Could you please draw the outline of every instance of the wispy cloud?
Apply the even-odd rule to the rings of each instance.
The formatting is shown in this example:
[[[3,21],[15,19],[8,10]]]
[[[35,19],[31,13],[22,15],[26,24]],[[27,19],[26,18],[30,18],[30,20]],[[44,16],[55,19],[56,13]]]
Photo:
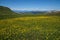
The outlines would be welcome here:
[[[34,11],[43,11],[52,10],[56,10],[54,9],[47,9],[35,8],[18,8],[20,9],[15,8],[11,10],[23,10]]]

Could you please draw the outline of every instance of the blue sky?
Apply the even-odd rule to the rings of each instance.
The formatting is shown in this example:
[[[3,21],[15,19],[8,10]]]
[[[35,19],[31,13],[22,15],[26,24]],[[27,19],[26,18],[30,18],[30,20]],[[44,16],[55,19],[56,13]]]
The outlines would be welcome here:
[[[60,10],[60,0],[0,0],[0,5],[2,6],[6,6],[12,9],[13,10]]]

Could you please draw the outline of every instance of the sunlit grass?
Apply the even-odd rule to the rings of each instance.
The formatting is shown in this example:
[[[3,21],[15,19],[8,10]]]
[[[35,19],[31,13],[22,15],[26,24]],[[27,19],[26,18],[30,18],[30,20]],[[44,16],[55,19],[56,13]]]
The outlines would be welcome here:
[[[6,19],[0,20],[0,39],[3,40],[59,40],[60,38],[60,17],[56,16],[40,16],[32,17],[34,16],[30,17],[22,17],[16,18]]]

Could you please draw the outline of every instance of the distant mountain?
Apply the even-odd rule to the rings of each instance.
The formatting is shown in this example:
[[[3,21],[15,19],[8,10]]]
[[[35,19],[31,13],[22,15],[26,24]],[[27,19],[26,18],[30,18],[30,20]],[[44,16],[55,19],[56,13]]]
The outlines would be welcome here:
[[[17,13],[22,12],[22,13],[25,12],[32,12],[28,10],[12,10],[15,12],[19,12]]]
[[[25,14],[43,14],[47,12],[48,11],[35,11],[23,10],[14,10],[14,12],[18,13],[22,14],[20,13]]]
[[[9,8],[8,7],[0,6],[0,19],[11,18],[18,16],[18,14],[14,12]]]
[[[49,11],[34,11],[22,10],[15,10],[14,12],[21,14],[30,14],[28,15],[32,14],[36,15],[34,14],[38,15],[36,14],[41,15],[60,15],[60,11],[53,10]]]
[[[52,10],[54,11],[50,11],[46,14],[49,15],[55,15],[60,16],[60,11],[58,11]]]
[[[2,6],[0,6],[0,19],[13,18],[22,16],[22,15],[19,14],[23,14],[23,16],[25,15],[33,15],[31,14],[36,15],[56,15],[60,16],[60,11],[33,11],[23,10],[25,11],[19,10],[20,11],[16,10],[15,11],[10,9],[10,8]]]

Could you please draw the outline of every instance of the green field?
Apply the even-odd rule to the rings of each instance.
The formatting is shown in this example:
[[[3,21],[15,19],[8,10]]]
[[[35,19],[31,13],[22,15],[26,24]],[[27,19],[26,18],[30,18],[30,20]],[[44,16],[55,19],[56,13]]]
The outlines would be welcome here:
[[[7,19],[1,19],[0,22],[0,40],[60,40],[60,16],[36,16],[32,17],[34,16],[29,17],[28,16],[24,17],[13,18]]]

